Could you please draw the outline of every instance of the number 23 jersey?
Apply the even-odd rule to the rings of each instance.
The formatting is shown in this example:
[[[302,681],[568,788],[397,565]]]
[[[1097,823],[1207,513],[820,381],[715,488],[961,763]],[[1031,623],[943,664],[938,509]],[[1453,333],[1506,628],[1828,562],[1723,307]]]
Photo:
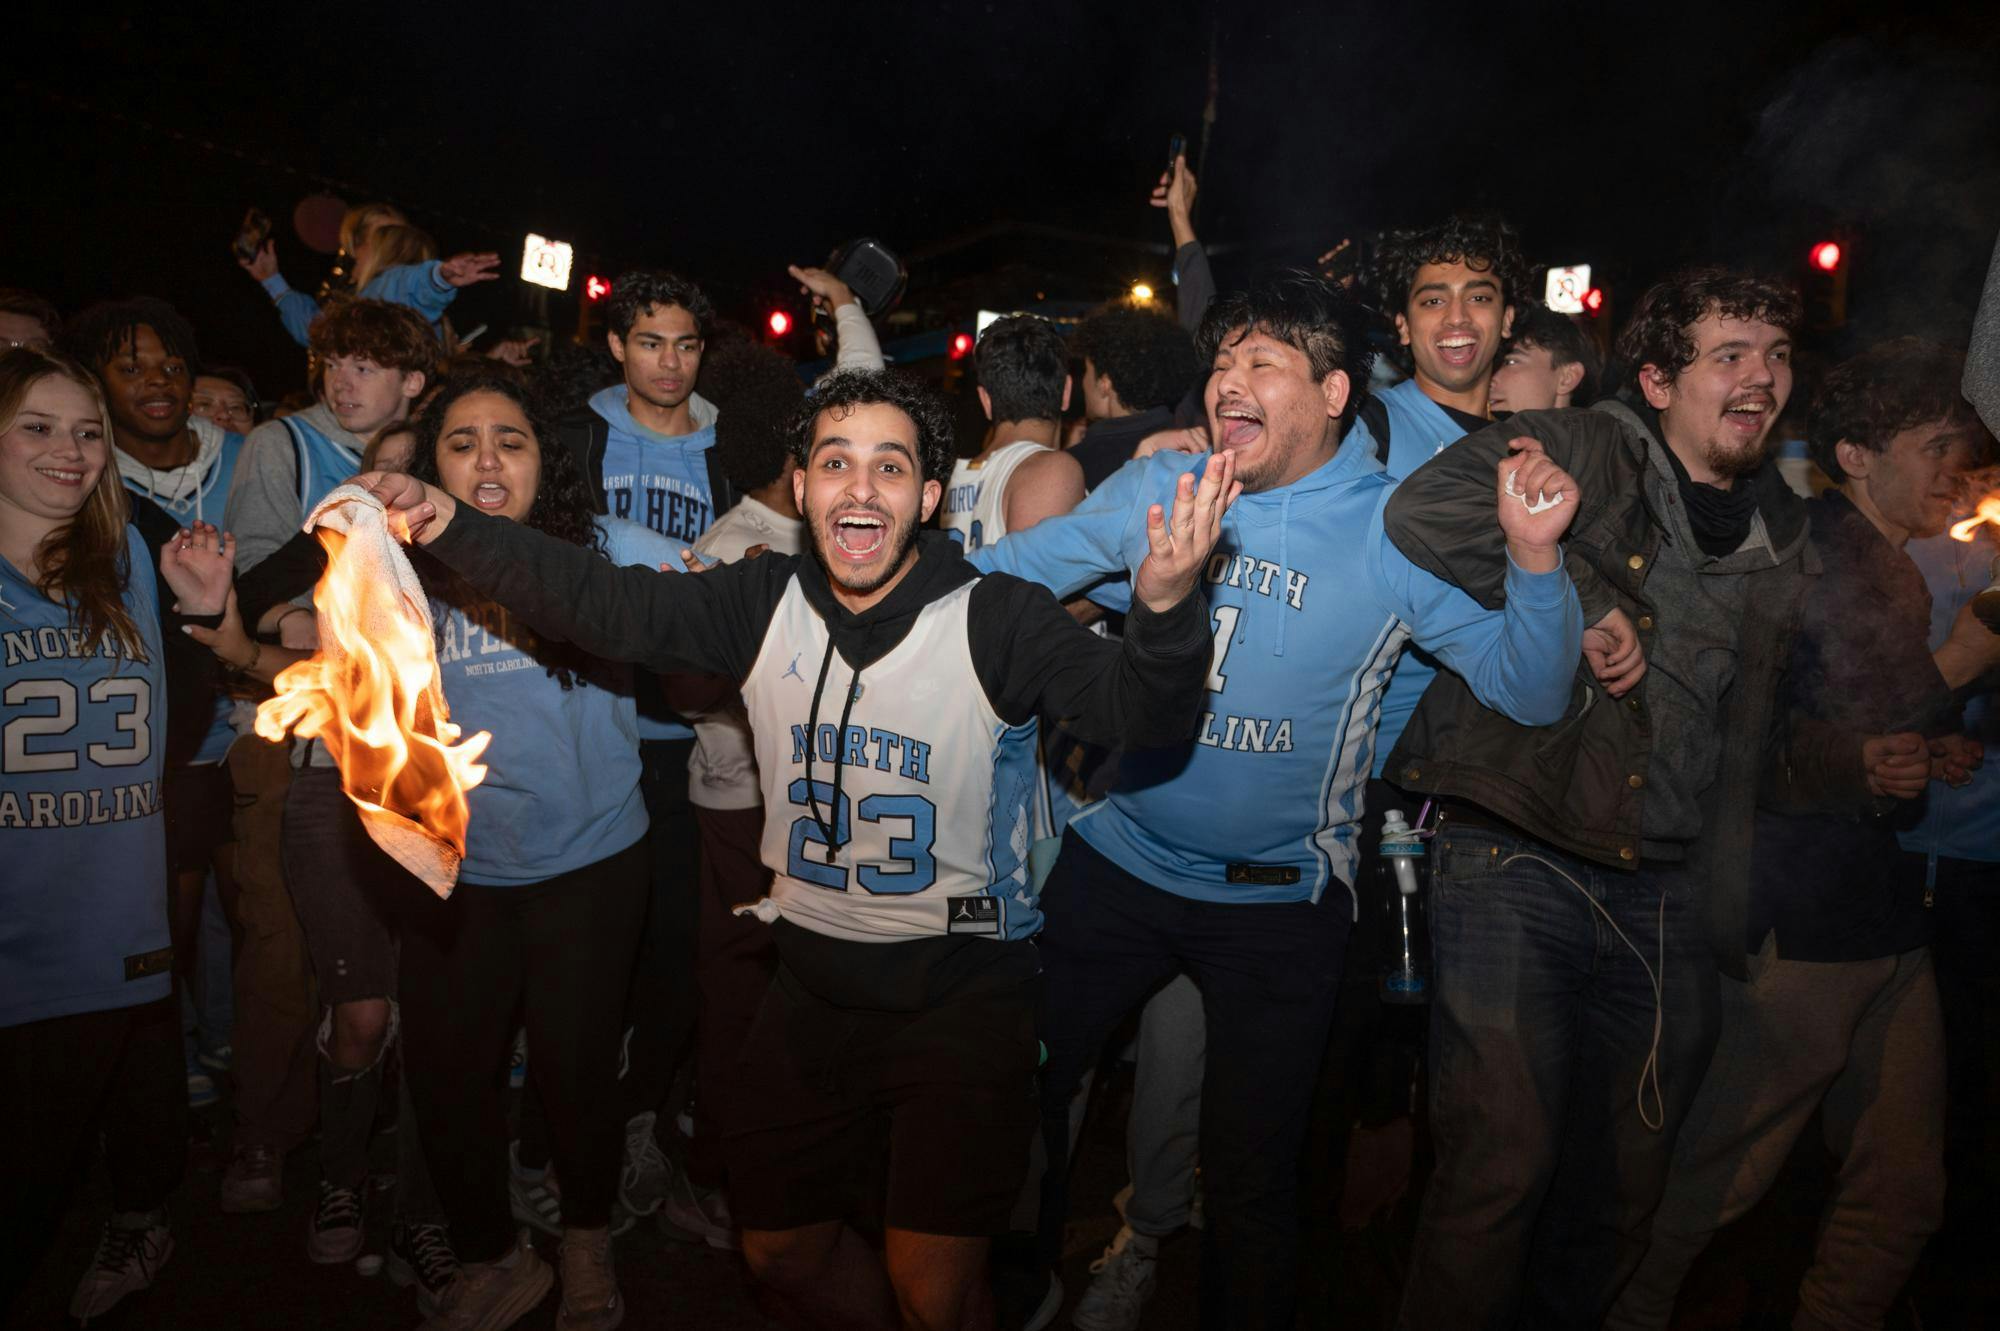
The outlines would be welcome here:
[[[1039,929],[1040,914],[1028,879],[1027,858],[1038,791],[1035,720],[1011,726],[996,713],[974,669],[967,627],[974,583],[968,581],[922,608],[908,634],[887,654],[859,672],[829,648],[829,630],[795,580],[781,599],[744,688],[766,812],[760,856],[775,876],[771,897],[786,917],[817,932],[864,942],[958,933],[1022,939]],[[829,855],[828,829],[840,852]]]
[[[134,528],[126,528],[129,568],[124,603],[143,640],[143,657],[127,656],[109,635],[88,651],[66,605],[52,602],[10,563],[0,558],[0,867],[0,1027],[53,1017],[132,1006],[169,993],[171,957],[167,924],[164,824],[159,797],[166,702],[152,560]]]

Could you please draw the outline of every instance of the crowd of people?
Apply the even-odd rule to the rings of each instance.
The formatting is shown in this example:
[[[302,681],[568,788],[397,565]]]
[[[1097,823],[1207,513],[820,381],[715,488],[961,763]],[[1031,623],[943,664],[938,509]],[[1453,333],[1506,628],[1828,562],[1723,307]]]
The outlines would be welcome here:
[[[1140,1326],[1170,1237],[1198,1224],[1202,1325],[1289,1328],[1299,1311],[1303,1166],[1329,1077],[1354,1151],[1422,1190],[1397,1322],[1404,1329],[1662,1327],[1708,1239],[1757,1203],[1813,1122],[1840,1163],[1793,1325],[1879,1328],[1954,1205],[1991,1200],[1990,936],[2000,918],[2000,775],[1982,765],[2000,673],[2000,613],[1973,604],[1996,581],[1995,522],[1951,534],[2000,483],[2000,258],[1965,349],[1886,338],[1804,382],[1800,296],[1783,281],[1715,265],[1678,270],[1643,292],[1612,346],[1530,295],[1531,261],[1501,221],[1463,216],[1380,235],[1359,278],[1291,270],[1219,291],[1194,225],[1195,179],[1179,159],[1154,192],[1174,234],[1175,312],[1120,301],[1074,323],[1015,313],[981,331],[957,395],[886,359],[862,304],[832,272],[791,268],[832,334],[818,377],[718,317],[696,280],[655,269],[615,277],[602,344],[461,346],[448,309],[498,256],[450,256],[386,204],[349,212],[338,288],[317,302],[284,282],[271,244],[239,261],[308,358],[309,397],[274,410],[164,299],[140,295],[63,315],[37,295],[0,289],[0,860],[0,1099],[16,1109],[9,1195],[26,1237],[0,1249],[0,1299],[34,1278],[100,1140],[112,1207],[69,1309],[85,1325],[168,1280],[191,1110],[230,1092],[223,1212],[278,1211],[288,1154],[317,1141],[307,1261],[351,1264],[368,1248],[370,1153],[379,1125],[395,1123],[395,1214],[382,1253],[426,1329],[500,1331],[558,1292],[557,1326],[602,1331],[626,1319],[613,1241],[646,1215],[745,1263],[772,1313],[810,1327]],[[454,888],[435,892],[377,844],[325,739],[259,736],[256,705],[319,646],[328,547],[306,528],[332,505],[379,509],[406,544],[452,723],[487,741]],[[1067,1303],[1060,1279],[1079,1123],[1099,1065],[1122,1050],[1136,1059],[1120,1230]],[[1379,849],[1385,818],[1427,844],[1428,1020],[1393,1024],[1375,986],[1397,871]],[[1026,1277],[995,1292],[993,1240],[1033,1234]],[[1413,1085],[1428,1117],[1426,1172],[1406,1120]]]

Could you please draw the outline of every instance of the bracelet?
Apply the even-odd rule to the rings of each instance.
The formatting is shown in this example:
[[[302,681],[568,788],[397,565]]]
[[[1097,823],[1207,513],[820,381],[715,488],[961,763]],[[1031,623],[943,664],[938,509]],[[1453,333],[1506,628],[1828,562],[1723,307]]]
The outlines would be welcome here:
[[[255,668],[261,658],[261,642],[252,639],[253,653],[250,660],[240,665],[227,662],[223,663],[227,672],[234,676],[241,676],[247,674]]]
[[[272,628],[274,632],[280,628],[285,620],[295,613],[316,613],[315,608],[310,606],[292,605],[279,616],[278,620],[274,622]]]
[[[183,623],[197,626],[211,630],[219,628],[225,616],[225,612],[219,611],[211,614],[196,614],[184,612],[179,612],[179,616]]]

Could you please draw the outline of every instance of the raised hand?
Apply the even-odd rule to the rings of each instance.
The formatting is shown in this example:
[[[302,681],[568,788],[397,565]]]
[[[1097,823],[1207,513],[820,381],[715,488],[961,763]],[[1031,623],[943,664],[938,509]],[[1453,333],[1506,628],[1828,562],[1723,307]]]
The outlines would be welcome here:
[[[1241,484],[1234,480],[1235,454],[1219,453],[1210,455],[1198,487],[1192,470],[1179,478],[1170,517],[1158,503],[1151,506],[1146,524],[1150,551],[1137,570],[1132,584],[1135,597],[1156,613],[1165,613],[1181,601],[1194,587],[1200,571],[1219,538],[1222,517],[1241,492]]]
[[[800,282],[802,291],[812,296],[815,304],[831,313],[846,305],[857,301],[851,289],[835,275],[821,268],[788,265],[787,271],[792,278]]]
[[[238,257],[237,261],[252,278],[261,282],[277,273],[278,267],[275,252],[275,239],[267,239],[259,249],[254,258],[247,260]]]
[[[1931,772],[1931,755],[1925,738],[1913,731],[1893,734],[1866,736],[1863,742],[1862,757],[1870,792],[1876,796],[1908,800],[1922,794]]]
[[[530,368],[533,363],[533,349],[542,341],[538,336],[532,338],[504,340],[496,344],[485,353],[487,357],[516,368]]]
[[[1195,176],[1187,167],[1186,157],[1183,153],[1176,156],[1171,168],[1162,174],[1149,200],[1151,206],[1166,209],[1177,247],[1192,242],[1195,238],[1192,226],[1192,214],[1198,188]]]
[[[1500,524],[1514,562],[1529,572],[1550,572],[1561,565],[1559,541],[1578,511],[1581,495],[1576,481],[1544,453],[1539,440],[1523,436],[1510,441],[1515,452],[1499,461],[1497,468],[1497,505]]]
[[[461,288],[475,283],[497,279],[500,256],[496,253],[462,253],[442,261],[437,269],[438,277],[446,284],[455,288]]]
[[[214,525],[199,521],[190,529],[183,529],[160,548],[160,572],[177,598],[175,609],[187,615],[211,615],[222,613],[232,584],[235,543],[233,535],[221,533]]]
[[[406,474],[379,471],[357,475],[350,483],[360,486],[381,502],[387,513],[392,534],[407,544],[426,544],[442,532],[455,515],[456,501],[447,493]]]
[[[1584,632],[1582,643],[1583,654],[1594,675],[1610,697],[1624,697],[1645,674],[1646,663],[1636,630],[1624,610],[1614,607],[1607,615]]]

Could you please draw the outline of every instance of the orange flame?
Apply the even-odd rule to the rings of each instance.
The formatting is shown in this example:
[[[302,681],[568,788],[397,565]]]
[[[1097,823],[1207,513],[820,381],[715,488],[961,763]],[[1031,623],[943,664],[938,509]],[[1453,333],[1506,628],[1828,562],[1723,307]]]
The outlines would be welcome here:
[[[1979,502],[1973,516],[1953,525],[1949,533],[1952,539],[1962,542],[1972,542],[1976,531],[1982,524],[1991,523],[2000,528],[2000,491],[1986,496]]]
[[[487,769],[477,761],[492,737],[483,731],[461,743],[442,694],[432,641],[419,612],[381,614],[379,599],[385,592],[365,575],[366,564],[341,558],[347,537],[321,526],[314,531],[329,553],[328,565],[313,594],[321,633],[318,653],[283,670],[274,681],[277,695],[258,706],[256,732],[274,742],[289,732],[324,742],[341,773],[343,789],[360,810],[371,836],[442,896],[449,894],[464,854],[469,814],[466,793],[485,778]]]

